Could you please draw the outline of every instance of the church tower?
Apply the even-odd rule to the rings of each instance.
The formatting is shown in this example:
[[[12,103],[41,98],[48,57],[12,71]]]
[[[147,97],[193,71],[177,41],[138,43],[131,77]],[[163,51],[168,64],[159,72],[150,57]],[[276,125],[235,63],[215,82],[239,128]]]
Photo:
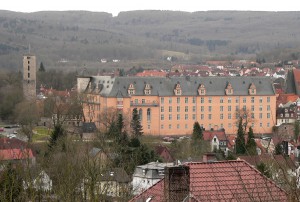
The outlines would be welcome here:
[[[31,54],[27,54],[23,56],[23,90],[24,96],[26,100],[35,100],[36,98],[36,56],[35,56]]]

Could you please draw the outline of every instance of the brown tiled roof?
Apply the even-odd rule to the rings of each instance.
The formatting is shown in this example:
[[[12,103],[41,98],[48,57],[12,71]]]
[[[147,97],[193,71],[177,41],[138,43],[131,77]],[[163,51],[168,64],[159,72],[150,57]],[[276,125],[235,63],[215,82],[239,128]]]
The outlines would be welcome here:
[[[244,161],[226,161],[222,162],[198,163],[188,163],[189,171],[189,196],[193,198],[193,201],[281,201],[287,201],[288,199],[287,193],[277,186],[274,182],[263,176],[260,172]],[[129,201],[145,201],[151,197],[151,201],[164,201],[164,190],[165,192],[164,180],[162,180],[131,200]]]
[[[216,136],[218,136],[216,137],[220,140],[227,140],[227,138],[225,132],[226,131],[213,131],[205,130],[207,131],[203,131],[203,139],[207,141],[211,141],[215,135]]]

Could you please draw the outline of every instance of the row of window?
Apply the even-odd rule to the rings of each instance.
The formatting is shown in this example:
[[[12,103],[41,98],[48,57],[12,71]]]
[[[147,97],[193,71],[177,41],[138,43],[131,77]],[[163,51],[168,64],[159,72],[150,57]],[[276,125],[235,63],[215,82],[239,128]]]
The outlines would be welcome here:
[[[247,103],[247,98],[249,99],[249,97],[244,97],[242,99],[242,103]],[[220,103],[224,103],[225,101],[224,97],[220,97],[219,101]],[[170,105],[173,101],[173,98],[171,97],[168,98],[168,102]],[[163,97],[161,97],[160,102],[162,104],[164,104],[165,100],[165,98]],[[240,97],[235,97],[235,102],[238,103],[240,102]],[[184,100],[185,103],[189,103],[189,97],[185,97]],[[203,97],[200,98],[200,103],[204,103],[205,102],[205,98]],[[226,99],[228,103],[232,103],[232,98],[230,97]],[[255,103],[255,97],[250,97],[251,103]],[[176,101],[179,104],[181,100],[181,98],[177,96]],[[196,97],[192,97],[192,103],[196,103]],[[208,97],[208,103],[212,103],[212,97]],[[259,97],[259,103],[263,103],[263,97]],[[267,97],[267,101],[269,104],[270,100],[270,97]]]
[[[210,120],[213,119],[213,115],[211,114],[207,114],[207,118]],[[184,120],[189,120],[189,115],[187,114],[184,115]],[[162,113],[160,118],[162,121],[165,120],[165,115],[163,114]],[[235,113],[235,119],[237,119],[241,116],[240,115],[239,113]],[[219,119],[223,120],[225,116],[223,115],[225,114],[220,114],[219,117]],[[231,113],[227,115],[227,119],[232,119],[232,115]],[[271,114],[269,113],[267,113],[266,116],[267,119],[269,119],[271,118]],[[200,114],[200,119],[203,120],[205,119],[204,114]],[[259,113],[259,119],[263,119],[263,113]],[[196,120],[196,114],[192,114],[192,120]],[[172,114],[169,114],[168,116],[168,120],[172,120]],[[176,117],[177,120],[180,120],[180,114],[177,114]],[[254,113],[251,113],[251,118],[254,119],[255,117]],[[244,114],[244,116],[247,116],[247,114]]]
[[[167,128],[165,128],[165,125],[163,124],[162,123],[160,129],[172,129],[173,128],[174,130],[174,124],[169,124],[168,123]],[[230,123],[228,124],[228,128],[232,128],[233,126],[238,127],[238,124],[234,124]],[[215,124],[209,124],[208,126],[208,130],[212,129],[214,125]],[[181,127],[181,125],[180,124],[176,124],[175,129],[180,129]],[[188,124],[185,124],[183,125],[184,129],[188,129]],[[265,126],[269,128],[272,125],[268,122]],[[261,128],[263,127],[263,123],[259,123],[259,127]],[[223,124],[220,124],[220,129],[225,127],[224,126]],[[255,125],[253,122],[251,125],[252,129],[253,127],[254,129]],[[205,128],[203,124],[200,125],[202,126],[200,127]],[[148,125],[148,129],[151,129],[149,128],[150,126]]]
[[[161,113],[165,112],[165,107],[163,106],[161,106],[160,111]],[[173,107],[171,106],[168,107],[168,112],[172,112],[173,111]],[[205,111],[205,107],[204,106],[200,106],[200,111],[203,112]],[[180,112],[181,108],[180,106],[176,106],[176,111],[179,112]],[[189,111],[189,107],[187,106],[185,106],[184,109],[185,112],[187,112]],[[232,111],[232,106],[227,106],[227,111]],[[220,106],[219,109],[222,113],[224,110],[224,106]],[[192,112],[196,112],[196,106],[192,106]],[[235,106],[235,111],[239,111],[239,105]],[[251,111],[255,111],[255,107],[253,104],[251,107]],[[263,107],[261,104],[259,107],[259,111],[263,111]],[[267,111],[269,111],[271,110],[271,106],[269,105],[267,105]],[[208,111],[211,112],[212,110],[212,106],[208,106]],[[247,110],[246,105],[245,105],[241,108],[245,111]]]

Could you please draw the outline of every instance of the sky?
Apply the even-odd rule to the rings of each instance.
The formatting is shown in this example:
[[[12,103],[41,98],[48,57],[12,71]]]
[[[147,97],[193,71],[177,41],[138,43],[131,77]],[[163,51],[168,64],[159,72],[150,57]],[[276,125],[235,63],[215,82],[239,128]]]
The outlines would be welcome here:
[[[143,10],[164,10],[185,11],[192,12],[197,11],[220,10],[267,11],[300,11],[300,0],[284,0],[286,1],[278,0],[171,0],[123,0],[85,0],[81,1],[77,0],[50,0],[46,1],[38,0],[3,0],[0,5],[0,10],[6,10],[22,12],[51,11],[81,10],[112,13],[115,17],[120,11]]]

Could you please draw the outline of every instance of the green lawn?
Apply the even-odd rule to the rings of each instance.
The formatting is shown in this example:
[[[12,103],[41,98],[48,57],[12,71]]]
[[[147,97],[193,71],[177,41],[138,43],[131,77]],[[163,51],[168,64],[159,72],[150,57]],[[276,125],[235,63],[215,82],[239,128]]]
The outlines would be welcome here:
[[[48,140],[49,137],[51,133],[51,130],[45,127],[42,127],[40,126],[33,129],[34,134],[32,138],[33,142],[40,141],[44,141]]]

